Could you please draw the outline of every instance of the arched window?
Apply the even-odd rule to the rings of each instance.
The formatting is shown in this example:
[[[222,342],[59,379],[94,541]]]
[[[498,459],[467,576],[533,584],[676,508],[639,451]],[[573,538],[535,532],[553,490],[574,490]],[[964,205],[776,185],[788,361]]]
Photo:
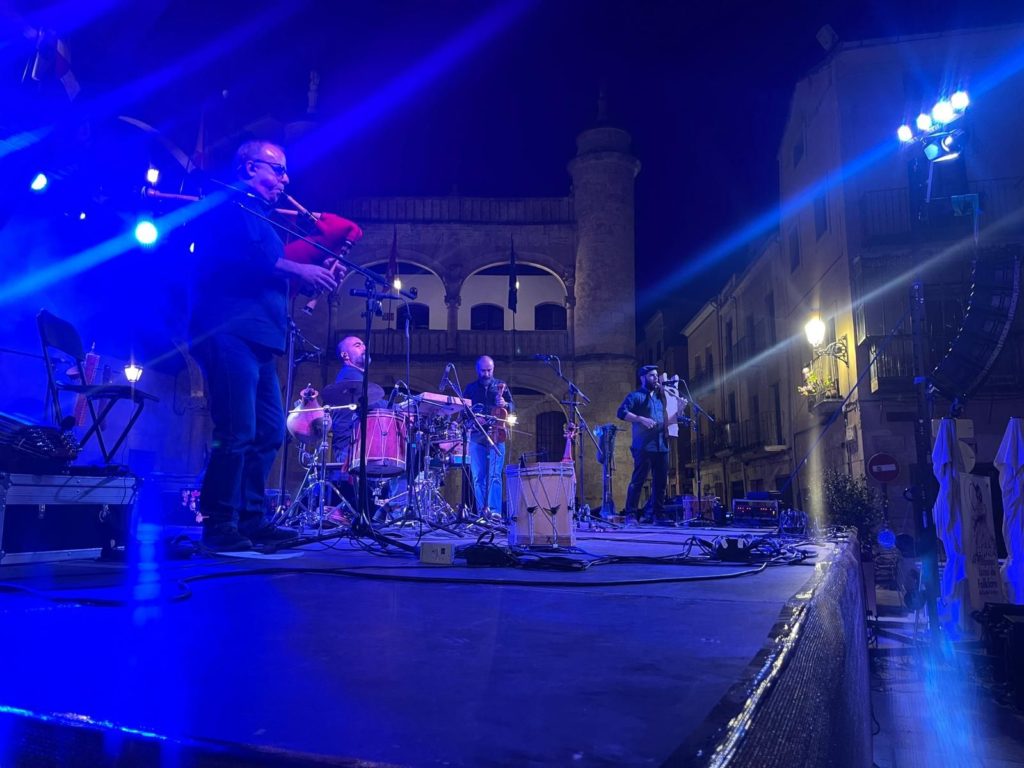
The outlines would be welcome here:
[[[471,330],[480,331],[504,330],[504,310],[501,306],[493,304],[479,304],[471,307]]]
[[[396,329],[400,330],[404,330],[406,326],[406,315],[408,314],[411,320],[410,325],[410,329],[429,329],[429,323],[430,309],[428,305],[420,303],[401,304],[396,314]]]
[[[538,461],[560,461],[564,453],[565,440],[563,431],[566,420],[565,414],[561,411],[551,411],[538,414],[535,421],[536,449],[538,456]]]
[[[543,330],[562,331],[567,330],[567,318],[565,306],[554,303],[543,303],[535,306],[534,311],[534,326],[535,330]]]

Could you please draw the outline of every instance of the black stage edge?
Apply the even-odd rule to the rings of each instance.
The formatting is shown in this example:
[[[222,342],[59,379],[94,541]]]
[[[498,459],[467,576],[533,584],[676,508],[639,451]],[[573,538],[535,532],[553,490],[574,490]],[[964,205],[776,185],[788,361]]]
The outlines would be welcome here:
[[[871,726],[869,667],[863,588],[857,540],[830,555],[829,565],[818,569],[808,585],[785,605],[762,651],[753,659],[745,675],[718,704],[683,747],[665,763],[674,766],[729,766],[733,768],[764,768],[768,766],[870,766],[873,762]]]
[[[7,766],[348,766],[806,766],[871,766],[867,647],[857,541],[798,544],[817,553],[801,565],[609,565],[567,574],[508,568],[428,567],[404,555],[380,558],[345,540],[277,557],[198,557],[146,566],[88,561],[0,566],[0,604],[8,669],[0,682],[0,765]],[[738,530],[643,528],[629,531],[579,532],[577,545],[594,554],[658,557],[679,553],[693,534],[709,539]]]

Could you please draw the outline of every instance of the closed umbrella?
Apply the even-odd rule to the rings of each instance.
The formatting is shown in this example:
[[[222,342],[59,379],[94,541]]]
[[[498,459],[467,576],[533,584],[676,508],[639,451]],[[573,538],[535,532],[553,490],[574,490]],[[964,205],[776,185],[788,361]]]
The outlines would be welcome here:
[[[1024,604],[1024,420],[1015,417],[1010,419],[995,458],[994,463],[999,472],[999,481],[1002,494],[1004,515],[1002,528],[1008,554],[1001,571],[1005,583],[1009,601],[1015,604]]]
[[[960,490],[960,477],[963,467],[953,419],[943,418],[940,423],[932,453],[933,472],[939,484],[939,488],[933,509],[933,516],[937,535],[942,542],[946,555],[946,564],[940,584],[940,615],[943,625],[956,636],[965,622],[963,600],[966,586],[962,526],[963,517]]]

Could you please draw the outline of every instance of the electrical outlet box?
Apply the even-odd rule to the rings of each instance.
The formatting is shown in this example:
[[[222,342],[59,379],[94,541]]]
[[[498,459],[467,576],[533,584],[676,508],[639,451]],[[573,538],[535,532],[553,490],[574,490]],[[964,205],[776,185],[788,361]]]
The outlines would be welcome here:
[[[454,543],[450,541],[429,541],[425,540],[420,542],[420,563],[433,564],[452,565],[454,562]]]

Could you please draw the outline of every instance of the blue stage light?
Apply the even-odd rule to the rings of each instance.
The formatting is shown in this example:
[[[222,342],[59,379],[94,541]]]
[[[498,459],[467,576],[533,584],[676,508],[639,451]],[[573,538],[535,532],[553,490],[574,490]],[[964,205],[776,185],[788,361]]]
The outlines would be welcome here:
[[[910,143],[913,139],[913,132],[909,125],[902,125],[898,128],[897,135],[900,141],[904,143]]]
[[[891,529],[885,526],[877,534],[878,545],[884,549],[894,549],[896,542],[896,535]]]
[[[969,97],[966,91],[960,90],[950,96],[950,105],[956,110],[962,112],[966,109],[970,102]]]
[[[920,113],[916,119],[916,126],[921,131],[929,131],[933,125],[931,117],[926,113]]]
[[[953,121],[957,116],[951,103],[947,100],[941,100],[936,103],[931,112],[931,116],[935,122],[942,124],[946,124]]]
[[[31,190],[35,192],[41,192],[45,190],[48,185],[49,180],[45,173],[40,172],[33,178],[30,184]]]
[[[152,221],[148,220],[140,220],[137,224],[134,231],[135,238],[141,245],[151,245],[155,243],[159,235],[158,229]]]

